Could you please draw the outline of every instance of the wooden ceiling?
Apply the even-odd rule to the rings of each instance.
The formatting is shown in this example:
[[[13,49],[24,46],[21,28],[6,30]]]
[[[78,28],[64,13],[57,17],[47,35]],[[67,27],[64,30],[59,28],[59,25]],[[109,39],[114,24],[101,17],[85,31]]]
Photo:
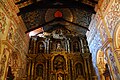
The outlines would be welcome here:
[[[19,11],[18,15],[24,14],[24,13],[38,9],[42,9],[45,8],[43,9],[48,8],[79,8],[84,7],[84,9],[89,9],[94,10],[95,3],[96,5],[98,1],[92,0],[21,0],[18,2],[16,2],[16,5],[18,5],[20,9],[20,13]]]
[[[81,33],[81,31],[84,35],[90,23],[91,19],[91,15],[94,14],[95,14],[94,8],[95,6],[98,2],[98,0],[18,0],[20,1],[16,1],[16,5],[19,7],[20,12],[16,14],[19,16],[22,16],[24,22],[28,30],[29,31],[25,31],[28,32],[32,31],[41,27],[44,27],[44,29],[47,29],[49,25],[50,26],[52,22],[55,23],[63,26],[63,25],[68,29],[70,30],[73,29]],[[60,10],[63,15],[62,18],[60,18],[58,19],[53,16],[55,14],[53,13],[57,11],[58,10]],[[65,22],[69,23],[69,25],[65,26],[66,24]],[[71,21],[68,19],[70,18],[74,19]],[[47,18],[50,21],[46,21]],[[78,27],[81,26],[82,28],[82,29]],[[86,30],[83,30],[83,28],[85,29],[86,27]],[[54,26],[53,23],[52,25]]]

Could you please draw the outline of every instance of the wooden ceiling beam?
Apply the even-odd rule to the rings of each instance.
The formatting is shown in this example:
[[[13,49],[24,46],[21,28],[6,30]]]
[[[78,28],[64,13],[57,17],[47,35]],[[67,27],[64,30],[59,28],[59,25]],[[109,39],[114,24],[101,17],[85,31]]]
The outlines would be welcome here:
[[[25,2],[29,0],[20,0],[19,2],[15,3],[17,5]]]
[[[91,6],[80,2],[74,1],[75,2],[72,1],[70,2],[56,3],[50,2],[52,3],[48,3],[44,2],[43,3],[39,2],[34,3],[29,5],[22,8],[20,8],[20,12],[17,14],[18,16],[26,13],[29,12],[39,9],[43,9],[56,8],[78,8],[87,10],[92,12],[95,13],[94,9],[95,8]]]

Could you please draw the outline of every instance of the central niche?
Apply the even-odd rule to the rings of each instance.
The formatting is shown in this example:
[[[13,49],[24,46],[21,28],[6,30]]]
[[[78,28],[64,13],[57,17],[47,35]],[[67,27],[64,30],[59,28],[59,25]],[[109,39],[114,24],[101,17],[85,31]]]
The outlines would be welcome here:
[[[66,62],[64,56],[60,55],[59,55],[55,56],[55,57],[53,61],[53,70],[59,71],[60,70],[64,71],[65,69],[66,71]]]

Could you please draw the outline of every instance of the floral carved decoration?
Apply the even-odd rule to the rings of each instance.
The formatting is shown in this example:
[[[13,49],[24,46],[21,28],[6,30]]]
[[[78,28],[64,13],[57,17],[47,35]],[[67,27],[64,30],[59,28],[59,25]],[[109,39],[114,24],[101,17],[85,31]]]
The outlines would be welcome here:
[[[102,7],[102,10],[104,13],[106,9],[110,1],[111,0],[104,0]]]
[[[103,23],[101,23],[100,28],[100,30],[102,34],[103,39],[105,42],[108,38],[106,31],[104,27]]]
[[[8,33],[8,40],[12,43],[14,31],[13,25],[11,23]]]
[[[0,12],[0,33],[4,34],[5,30],[6,22],[6,18],[4,13]]]
[[[2,76],[3,76],[5,67],[5,63],[7,58],[6,53],[6,47],[3,51],[3,54],[1,58],[0,65],[0,80],[1,80]]]
[[[109,30],[112,36],[113,32],[113,31],[116,25],[120,19],[119,15],[120,17],[120,4],[117,2],[115,2],[112,6],[108,13],[107,12],[106,19]]]

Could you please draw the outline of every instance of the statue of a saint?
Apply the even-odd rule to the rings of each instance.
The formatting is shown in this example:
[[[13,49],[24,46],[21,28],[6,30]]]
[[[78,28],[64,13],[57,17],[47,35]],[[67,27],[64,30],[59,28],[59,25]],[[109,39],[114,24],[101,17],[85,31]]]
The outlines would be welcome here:
[[[38,76],[36,80],[43,80],[41,76]]]
[[[59,42],[57,45],[57,49],[61,49],[61,44]]]
[[[63,80],[61,75],[59,73],[58,78],[58,80]]]

